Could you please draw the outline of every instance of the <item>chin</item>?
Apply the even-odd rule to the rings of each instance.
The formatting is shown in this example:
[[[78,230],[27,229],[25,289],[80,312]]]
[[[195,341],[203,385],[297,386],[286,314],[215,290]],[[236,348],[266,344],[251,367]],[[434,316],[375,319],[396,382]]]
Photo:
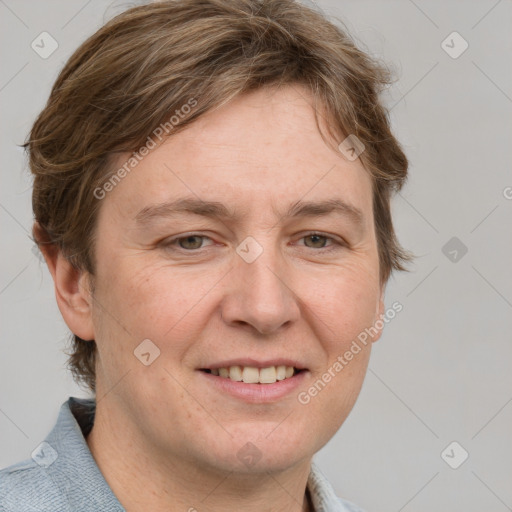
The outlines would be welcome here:
[[[311,459],[315,452],[319,450],[328,439],[322,442],[320,435],[316,432],[314,441],[308,438],[314,429],[310,427],[308,435],[307,430],[284,428],[285,419],[282,426],[276,426],[275,422],[256,422],[242,424],[235,429],[225,429],[232,433],[232,438],[226,433],[220,441],[218,431],[215,432],[215,439],[211,439],[204,443],[205,437],[200,444],[205,448],[200,451],[203,468],[205,463],[217,471],[230,472],[253,475],[271,472],[282,472]]]

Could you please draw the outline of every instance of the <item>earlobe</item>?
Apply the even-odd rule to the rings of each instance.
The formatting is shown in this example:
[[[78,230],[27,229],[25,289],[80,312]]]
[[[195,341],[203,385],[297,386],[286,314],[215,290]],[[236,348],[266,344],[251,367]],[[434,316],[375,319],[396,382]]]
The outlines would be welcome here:
[[[43,254],[54,282],[56,298],[59,309],[66,323],[72,332],[84,340],[95,340],[92,318],[92,298],[90,289],[89,276],[86,272],[75,268],[62,253],[61,249],[41,238],[35,226],[34,229],[35,238],[40,241],[39,246]]]

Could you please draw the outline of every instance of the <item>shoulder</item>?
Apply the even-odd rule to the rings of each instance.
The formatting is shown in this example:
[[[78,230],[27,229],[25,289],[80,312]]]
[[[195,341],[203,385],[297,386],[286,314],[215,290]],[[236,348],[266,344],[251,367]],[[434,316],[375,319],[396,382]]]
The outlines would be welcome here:
[[[31,511],[46,512],[65,511],[69,510],[65,499],[56,483],[44,467],[38,465],[30,458],[0,470],[0,512],[27,512]]]

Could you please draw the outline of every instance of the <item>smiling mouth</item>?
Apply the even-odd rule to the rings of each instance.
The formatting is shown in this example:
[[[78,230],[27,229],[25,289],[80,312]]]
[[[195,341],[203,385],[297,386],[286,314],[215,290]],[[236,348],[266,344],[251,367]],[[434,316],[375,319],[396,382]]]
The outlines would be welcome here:
[[[260,368],[248,366],[233,366],[221,368],[205,369],[201,369],[201,371],[223,378],[238,382],[250,384],[273,384],[277,382],[286,380],[303,371],[291,366],[280,365],[278,366],[272,366],[264,368]]]

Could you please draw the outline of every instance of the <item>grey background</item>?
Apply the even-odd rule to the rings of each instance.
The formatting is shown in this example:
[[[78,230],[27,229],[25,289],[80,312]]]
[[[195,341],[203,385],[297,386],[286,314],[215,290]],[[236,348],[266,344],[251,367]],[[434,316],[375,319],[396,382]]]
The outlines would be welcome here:
[[[393,0],[334,1],[317,0],[317,9],[341,18],[357,41],[370,52],[393,64],[399,79],[386,96],[396,134],[403,143],[411,163],[409,184],[394,201],[395,223],[401,242],[418,256],[410,272],[394,276],[387,286],[386,306],[398,300],[405,307],[385,329],[382,339],[375,345],[362,393],[348,421],[315,459],[338,493],[370,511],[512,511],[512,371],[512,273],[512,187],[510,148],[512,125],[512,78],[509,59],[512,54],[511,2],[506,0],[459,1]],[[0,468],[28,457],[52,427],[61,404],[69,395],[85,396],[65,370],[67,330],[56,305],[50,273],[33,252],[29,235],[31,224],[31,180],[20,148],[63,63],[82,41],[121,8],[107,1],[93,0],[52,1],[0,0],[0,30],[2,57],[0,72],[1,138],[0,238],[2,258],[0,273],[1,356],[0,365]],[[469,458],[457,469],[450,468],[440,454],[454,440],[469,453]],[[56,39],[60,47],[44,60],[29,45],[44,30]],[[440,45],[455,30],[470,44],[467,50],[455,60]],[[453,37],[447,41],[454,52],[462,46]],[[453,236],[458,238],[453,247],[442,249]],[[459,449],[449,453],[451,462],[459,458]],[[462,258],[462,243],[468,250]]]

